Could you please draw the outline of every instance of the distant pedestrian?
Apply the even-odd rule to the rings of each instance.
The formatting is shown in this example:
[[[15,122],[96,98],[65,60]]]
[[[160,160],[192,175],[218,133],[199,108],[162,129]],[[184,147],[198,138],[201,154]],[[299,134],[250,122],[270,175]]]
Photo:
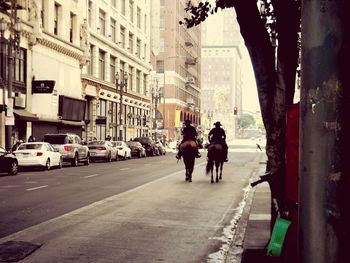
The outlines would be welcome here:
[[[112,141],[110,140],[112,139],[110,135],[107,135],[106,139],[104,140],[108,141]]]
[[[32,135],[30,135],[28,139],[28,142],[36,142],[36,138]]]

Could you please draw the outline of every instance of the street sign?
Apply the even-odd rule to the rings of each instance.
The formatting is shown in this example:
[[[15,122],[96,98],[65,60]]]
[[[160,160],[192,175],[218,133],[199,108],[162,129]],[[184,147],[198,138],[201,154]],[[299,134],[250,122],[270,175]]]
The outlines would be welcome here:
[[[52,93],[55,85],[55,81],[51,80],[41,80],[35,81],[36,80],[32,81],[32,93]]]
[[[13,98],[9,98],[7,99],[7,103],[6,116],[9,117],[13,117]]]

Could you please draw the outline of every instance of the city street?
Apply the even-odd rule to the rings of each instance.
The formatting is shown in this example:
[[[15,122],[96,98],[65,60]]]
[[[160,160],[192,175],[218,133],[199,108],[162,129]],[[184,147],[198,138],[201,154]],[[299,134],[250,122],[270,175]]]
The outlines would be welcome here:
[[[218,251],[224,242],[223,228],[229,225],[244,194],[243,190],[248,184],[249,179],[258,168],[262,153],[257,151],[254,141],[245,141],[239,145],[230,146],[229,157],[230,161],[224,165],[223,179],[220,183],[210,184],[210,177],[205,175],[206,153],[202,152],[202,158],[197,159],[192,183],[185,182],[182,162],[177,163],[173,153],[161,156],[108,163],[94,163],[89,166],[69,167],[48,171],[24,171],[15,176],[0,176],[1,219],[2,223],[0,227],[1,243],[10,240],[19,240],[42,244],[40,248],[22,262],[163,262],[203,262],[212,254]]]

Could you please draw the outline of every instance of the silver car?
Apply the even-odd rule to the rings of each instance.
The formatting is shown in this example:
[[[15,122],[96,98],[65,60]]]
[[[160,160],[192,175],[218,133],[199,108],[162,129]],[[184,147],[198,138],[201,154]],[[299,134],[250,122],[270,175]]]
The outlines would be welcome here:
[[[98,140],[90,142],[87,145],[89,149],[90,153],[90,157],[91,161],[94,161],[98,159],[108,161],[106,162],[110,162],[113,160],[117,160],[117,150],[115,149],[110,141],[101,140]]]
[[[50,143],[53,147],[59,151],[62,157],[63,161],[67,161],[71,163],[72,166],[78,166],[78,163],[81,162],[86,163],[84,164],[89,165],[90,161],[90,155],[88,147],[85,145],[83,145],[81,138],[75,134],[65,134],[44,134],[44,142]]]

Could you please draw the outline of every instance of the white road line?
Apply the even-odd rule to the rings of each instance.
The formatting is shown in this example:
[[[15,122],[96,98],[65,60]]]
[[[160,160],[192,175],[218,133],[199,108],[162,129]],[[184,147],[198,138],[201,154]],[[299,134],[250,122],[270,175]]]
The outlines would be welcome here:
[[[84,176],[84,178],[89,178],[99,176],[99,174],[94,174],[90,175]]]
[[[48,185],[44,185],[42,186],[31,188],[25,190],[27,191],[31,191],[43,188],[48,187]]]
[[[119,170],[127,170],[131,168],[129,168],[122,168]]]

